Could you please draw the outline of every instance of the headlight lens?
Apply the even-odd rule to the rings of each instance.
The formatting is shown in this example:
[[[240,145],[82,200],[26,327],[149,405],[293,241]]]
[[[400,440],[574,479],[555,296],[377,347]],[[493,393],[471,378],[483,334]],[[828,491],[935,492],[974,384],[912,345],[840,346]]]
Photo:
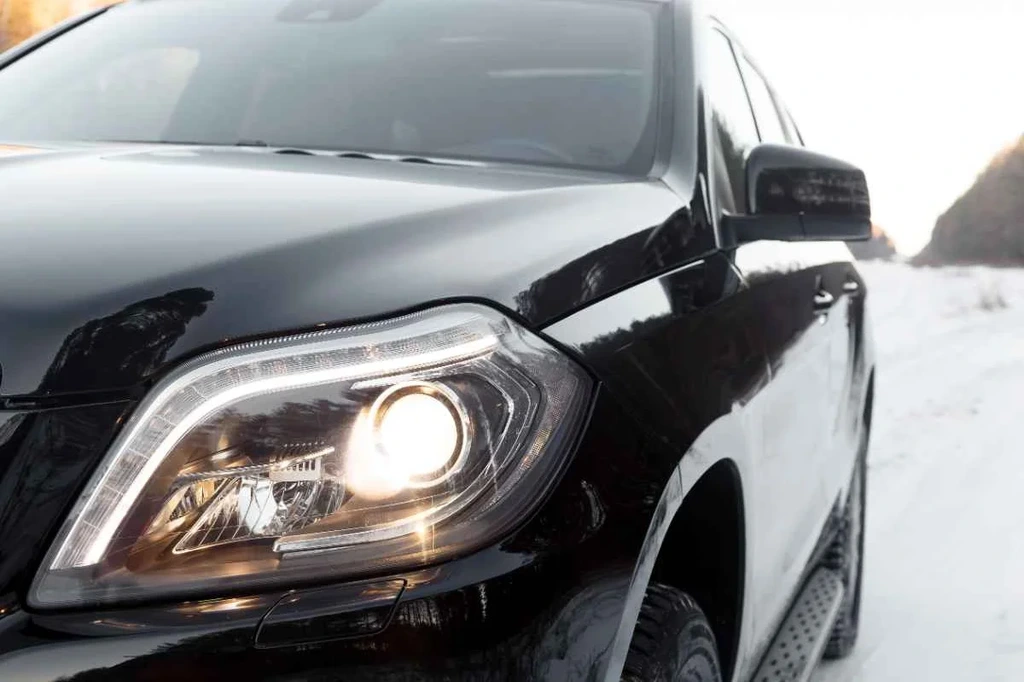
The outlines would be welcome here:
[[[589,400],[590,384],[584,372],[560,353],[488,307],[458,304],[383,323],[236,346],[195,359],[156,385],[109,452],[61,530],[33,585],[29,602],[38,607],[74,606],[159,597],[188,597],[286,582],[392,571],[445,559],[495,541],[535,506],[564,462]]]

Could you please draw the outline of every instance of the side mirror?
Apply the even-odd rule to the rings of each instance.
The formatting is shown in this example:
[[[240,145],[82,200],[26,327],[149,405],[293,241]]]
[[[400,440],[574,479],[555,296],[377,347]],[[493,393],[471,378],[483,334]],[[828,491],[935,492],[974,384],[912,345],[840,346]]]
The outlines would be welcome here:
[[[802,241],[861,241],[870,239],[872,228],[869,195],[864,172],[849,164],[799,147],[764,144],[753,148],[746,162],[746,174],[748,198],[748,214],[743,216],[728,216],[724,222],[724,229],[736,245],[761,240]]]

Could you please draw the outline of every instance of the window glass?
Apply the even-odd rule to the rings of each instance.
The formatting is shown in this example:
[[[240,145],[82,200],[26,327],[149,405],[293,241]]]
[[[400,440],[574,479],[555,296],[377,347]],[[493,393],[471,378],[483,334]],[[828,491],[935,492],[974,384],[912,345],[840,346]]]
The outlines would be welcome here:
[[[798,127],[792,115],[787,108],[783,107],[783,121],[786,128],[788,138],[792,144],[803,146],[804,142]]]
[[[783,144],[787,142],[787,136],[770,90],[766,82],[747,60],[743,57],[741,64],[744,78],[754,111],[760,134],[761,141],[767,143]]]
[[[721,210],[733,213],[746,212],[745,190],[745,156],[759,141],[758,133],[745,88],[728,38],[719,31],[711,31],[708,58],[708,88],[717,142],[712,165],[714,176],[715,195]]]
[[[199,62],[199,52],[181,47],[160,47],[129,52],[106,61],[87,77],[67,83],[65,87],[40,94],[34,111],[38,117],[28,126],[46,129],[45,139],[53,141],[67,139],[152,139],[153,132],[163,130],[169,125],[174,109]]]
[[[121,5],[0,70],[0,141],[145,141],[233,145],[240,142],[261,142],[269,145],[516,161],[645,173],[653,163],[659,4],[646,2],[582,3],[575,0],[445,0],[219,0],[215,2],[167,1]]]

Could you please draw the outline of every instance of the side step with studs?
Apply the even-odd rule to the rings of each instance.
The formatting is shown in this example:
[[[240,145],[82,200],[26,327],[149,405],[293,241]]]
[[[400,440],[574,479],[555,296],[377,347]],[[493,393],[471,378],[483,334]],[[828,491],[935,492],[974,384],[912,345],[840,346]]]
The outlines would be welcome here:
[[[768,650],[757,672],[753,678],[753,682],[805,682],[809,680],[822,655],[840,608],[845,591],[839,572],[819,568],[808,580]]]

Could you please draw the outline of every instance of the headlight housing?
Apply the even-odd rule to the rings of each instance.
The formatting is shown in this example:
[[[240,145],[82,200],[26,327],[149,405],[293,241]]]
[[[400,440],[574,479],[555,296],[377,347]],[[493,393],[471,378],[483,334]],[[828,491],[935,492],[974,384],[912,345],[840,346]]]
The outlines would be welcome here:
[[[395,571],[449,558],[496,541],[536,505],[566,459],[589,402],[590,382],[580,368],[559,352],[492,309],[476,305],[452,305],[391,321],[235,346],[203,356],[178,369],[155,386],[114,443],[63,526],[33,584],[29,603],[40,608],[91,605],[155,598],[181,598],[302,581]]]

